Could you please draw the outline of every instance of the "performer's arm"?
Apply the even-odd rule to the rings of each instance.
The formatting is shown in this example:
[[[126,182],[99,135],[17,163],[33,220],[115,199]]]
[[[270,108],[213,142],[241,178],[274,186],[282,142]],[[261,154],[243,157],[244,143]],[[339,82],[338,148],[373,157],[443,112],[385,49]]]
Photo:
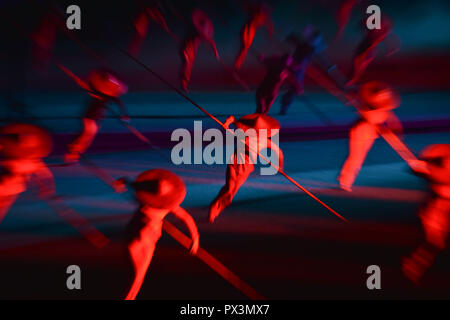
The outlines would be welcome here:
[[[235,121],[235,117],[233,116],[229,116],[224,123],[224,127],[228,129],[231,124]]]
[[[152,17],[154,21],[164,29],[167,33],[172,34],[172,33],[169,29],[165,19],[160,10],[159,9],[154,7],[155,8],[151,8],[147,9],[148,14]]]
[[[396,115],[392,112],[390,112],[390,114],[387,120],[386,121],[387,126],[395,133],[398,135],[402,136],[403,134],[403,127],[401,122]]]
[[[197,227],[194,220],[191,216],[187,211],[180,207],[178,207],[174,209],[173,208],[172,213],[186,225],[191,235],[192,243],[190,250],[191,255],[192,254],[196,254],[199,247],[199,235]]]
[[[410,160],[408,164],[410,165],[410,167],[414,174],[415,174],[423,178],[428,179],[428,176],[430,172],[428,167],[428,163],[426,161],[420,160],[416,159],[418,160]]]
[[[91,88],[88,83],[84,81],[73,73],[73,72],[61,64],[57,62],[56,61],[57,66],[71,78],[82,88],[88,91],[91,91]]]
[[[338,39],[341,35],[346,26],[347,25],[351,15],[351,13],[354,7],[357,3],[359,1],[355,0],[345,0],[340,6],[337,11],[336,19],[337,21],[338,27],[338,31],[335,38]]]
[[[210,45],[214,52],[215,56],[217,60],[220,60],[220,56],[219,55],[218,50],[214,41],[214,39],[210,38],[206,38],[206,40]]]

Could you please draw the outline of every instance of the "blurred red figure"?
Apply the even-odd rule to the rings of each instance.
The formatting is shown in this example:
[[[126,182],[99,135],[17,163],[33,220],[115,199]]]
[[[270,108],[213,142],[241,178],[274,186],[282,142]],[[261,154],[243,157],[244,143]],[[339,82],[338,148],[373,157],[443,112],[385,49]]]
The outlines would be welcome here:
[[[136,32],[130,44],[129,48],[129,52],[135,57],[137,57],[141,48],[143,42],[147,34],[149,27],[151,21],[153,21],[161,27],[170,35],[175,38],[177,38],[172,31],[168,27],[165,19],[160,9],[159,2],[155,2],[148,6],[143,9],[134,20],[133,24],[135,28]]]
[[[192,69],[194,64],[196,52],[201,41],[205,41],[209,43],[214,52],[216,59],[220,61],[219,53],[213,38],[214,30],[212,22],[204,12],[196,8],[192,13],[192,27],[183,43],[180,52],[182,63],[181,85],[183,90],[187,92],[190,81]]]
[[[351,15],[353,8],[361,1],[359,0],[343,0],[337,11],[336,17],[338,28],[337,33],[335,37],[336,41],[341,36],[344,30],[347,25]]]
[[[420,217],[425,234],[425,243],[418,247],[410,256],[403,259],[402,269],[405,275],[412,281],[418,285],[424,273],[429,269],[438,253],[445,249],[447,237],[450,229],[450,144],[436,144],[427,147],[421,153],[419,157],[421,159],[413,169],[415,173],[424,178],[429,182],[431,191],[425,204],[420,211]]]
[[[92,98],[88,106],[87,110],[82,119],[83,125],[82,131],[76,139],[69,146],[69,153],[65,155],[65,161],[70,163],[71,162],[78,161],[80,157],[87,149],[91,144],[99,129],[99,123],[104,117],[105,112],[108,108],[108,103],[113,102],[117,103],[121,109],[122,113],[122,121],[128,121],[129,119],[126,109],[119,97],[127,91],[126,85],[119,80],[112,72],[98,69],[91,72],[88,84],[82,83],[79,84],[88,91]]]
[[[401,131],[401,123],[392,111],[400,105],[400,99],[397,93],[387,85],[380,82],[372,81],[363,85],[360,90],[359,96],[363,103],[362,112],[362,116],[350,130],[349,153],[338,178],[341,189],[351,191],[354,182],[360,170],[368,152],[379,135],[378,130],[382,125],[386,125],[396,131]]]
[[[236,121],[232,115],[226,120],[225,125],[227,129],[232,122],[238,129],[242,129],[246,134],[248,129],[252,129],[256,130],[256,135],[252,137],[246,137],[246,143],[251,146],[256,144],[256,150],[252,150],[247,146],[245,146],[245,151],[242,155],[237,149],[232,157],[233,162],[227,165],[226,176],[226,182],[216,197],[210,205],[209,210],[209,220],[211,224],[226,207],[230,205],[236,193],[249,176],[254,170],[254,163],[256,163],[257,153],[266,148],[269,149],[277,155],[279,171],[283,168],[284,158],[281,149],[269,138],[280,129],[279,121],[269,116],[261,114],[249,114]],[[259,130],[266,130],[267,134],[267,140],[263,142],[260,138]],[[254,137],[255,144],[251,143]]]
[[[392,33],[392,24],[386,16],[381,16],[381,28],[371,30],[367,28],[365,20],[363,23],[363,29],[367,31],[357,48],[353,58],[352,69],[349,75],[349,80],[347,84],[349,86],[355,84],[356,82],[374,59],[377,52],[376,47]],[[399,50],[399,46],[397,42],[392,48],[388,48],[388,56]]]
[[[33,177],[39,188],[39,196],[44,199],[55,195],[55,185],[53,175],[42,160],[45,157],[51,152],[53,144],[50,135],[43,129],[33,125],[25,124],[11,124],[0,128],[0,222],[2,221],[20,193],[24,192],[27,188],[27,182]]]
[[[163,222],[164,218],[171,212],[178,218],[185,223],[192,237],[191,254],[196,254],[199,247],[199,234],[194,220],[180,205],[184,199],[186,194],[186,188],[184,183],[181,178],[169,171],[162,169],[155,169],[146,171],[140,174],[134,183],[132,183],[132,187],[136,192],[136,196],[140,206],[139,210],[134,216],[130,224],[131,234],[131,239],[127,246],[134,269],[134,280],[128,293],[125,300],[134,300],[139,292],[152,259],[156,244],[162,234]]]
[[[241,47],[239,52],[235,60],[234,66],[238,70],[240,69],[246,57],[254,39],[257,29],[264,26],[268,29],[269,35],[271,37],[274,31],[273,22],[270,16],[270,10],[268,6],[264,3],[260,3],[255,6],[249,6],[249,15],[246,21],[241,30]]]
[[[264,78],[256,90],[257,113],[267,114],[279,93],[282,84],[287,79],[291,72],[290,68],[294,61],[293,57],[289,55],[285,55],[283,56],[272,56],[268,58],[261,56],[260,61],[265,65],[267,70]]]

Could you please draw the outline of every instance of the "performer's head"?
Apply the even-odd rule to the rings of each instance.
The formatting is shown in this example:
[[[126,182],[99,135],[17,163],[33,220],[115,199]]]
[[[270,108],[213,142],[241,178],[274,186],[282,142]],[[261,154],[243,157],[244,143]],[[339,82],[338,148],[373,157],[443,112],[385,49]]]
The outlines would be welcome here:
[[[421,152],[419,156],[420,159],[428,162],[438,166],[442,166],[445,159],[450,159],[450,144],[433,144],[424,148]]]
[[[182,179],[170,171],[163,169],[152,169],[142,173],[137,177],[136,181],[131,184],[136,193],[136,196],[142,208],[150,208],[169,211],[174,208],[178,207],[182,202],[186,195],[186,187]]]
[[[0,152],[5,158],[12,159],[41,159],[47,156],[51,152],[53,145],[52,139],[49,133],[44,129],[34,125],[28,124],[18,123],[4,126],[0,128]]]
[[[311,25],[307,25],[304,29],[301,34],[295,33],[296,32],[291,33],[287,36],[286,41],[296,45],[296,49],[294,55],[294,59],[302,59],[307,52],[308,54],[311,50],[316,53],[321,52],[325,50],[326,46],[324,42],[322,34],[315,26]]]
[[[323,39],[321,32],[314,26],[310,24],[311,25],[307,25],[303,31],[302,36],[303,39],[312,46],[315,47],[319,47],[317,46],[322,45]]]
[[[428,146],[422,150],[419,156],[420,159],[427,162],[427,167],[429,171],[426,177],[431,181],[439,184],[450,185],[450,144],[434,144]]]
[[[202,10],[198,8],[195,8],[192,12],[192,21],[196,29],[200,31],[202,31],[207,28],[211,27],[211,21],[207,14]]]
[[[116,98],[126,93],[128,89],[126,85],[119,78],[114,72],[106,69],[96,69],[90,72],[89,79],[89,84],[93,90],[107,96]]]
[[[362,85],[359,92],[359,96],[365,105],[372,109],[393,109],[397,108],[400,104],[400,98],[397,92],[391,87],[385,83],[377,81],[371,81]]]

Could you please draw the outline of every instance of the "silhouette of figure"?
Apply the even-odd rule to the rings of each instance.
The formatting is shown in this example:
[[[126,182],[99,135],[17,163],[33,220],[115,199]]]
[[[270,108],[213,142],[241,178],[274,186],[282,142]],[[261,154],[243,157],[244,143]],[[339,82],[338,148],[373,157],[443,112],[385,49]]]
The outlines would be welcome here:
[[[194,63],[197,50],[201,41],[205,41],[209,43],[214,52],[216,59],[220,61],[219,53],[213,38],[214,31],[214,27],[211,20],[209,18],[204,12],[199,9],[194,9],[191,16],[192,24],[186,38],[183,42],[180,51],[182,63],[181,82],[182,89],[187,92],[191,77],[192,70]]]
[[[282,97],[280,114],[282,115],[286,114],[289,107],[292,103],[294,98],[298,95],[304,94],[304,80],[307,70],[311,63],[312,58],[314,55],[323,51],[325,47],[322,36],[317,30],[314,30],[312,26],[308,26],[303,33],[302,37],[299,37],[293,34],[289,35],[287,40],[295,44],[296,48],[293,54],[293,61],[290,67],[290,72],[288,77],[285,82],[288,86],[288,90]]]
[[[174,214],[176,217],[185,223],[191,235],[192,241],[190,252],[192,254],[196,254],[199,246],[199,234],[194,220],[180,205],[184,199],[186,194],[186,188],[182,179],[170,171],[162,169],[154,169],[143,172],[139,175],[136,180],[131,186],[135,191],[140,208],[135,214],[129,226],[131,236],[128,246],[129,253],[134,269],[134,278],[125,300],[134,300],[139,292],[152,259],[153,254],[157,243],[162,234],[163,222],[165,217],[170,213]]]
[[[265,26],[268,30],[270,38],[274,31],[273,22],[270,17],[270,10],[267,4],[263,2],[257,4],[253,6],[249,5],[248,11],[249,11],[248,17],[241,30],[240,37],[241,35],[241,47],[234,64],[235,68],[239,70],[244,62],[254,39],[256,32],[260,27]]]
[[[136,31],[131,42],[129,46],[129,51],[132,56],[137,57],[140,51],[142,45],[148,32],[149,27],[151,20],[157,24],[162,28],[170,35],[176,39],[177,39],[176,35],[169,29],[165,19],[161,11],[160,2],[154,1],[149,5],[144,7],[141,11],[137,16],[133,22]]]
[[[256,93],[256,98],[257,106],[256,113],[267,114],[279,93],[279,91],[283,83],[288,77],[291,71],[290,68],[293,63],[293,57],[290,55],[279,56],[275,55],[267,58],[262,55],[259,60],[266,66],[266,73],[264,79],[257,88]]]
[[[450,228],[449,220],[450,214],[450,144],[435,144],[427,147],[421,152],[418,163],[413,168],[413,172],[429,181],[430,193],[425,204],[421,209],[419,214],[425,234],[425,242],[421,245],[409,256],[403,259],[402,268],[404,275],[418,285],[424,274],[430,267],[439,253],[446,248],[446,241]]]
[[[366,157],[374,142],[379,136],[378,131],[384,124],[396,131],[401,130],[401,123],[392,111],[394,109],[398,107],[400,103],[400,99],[398,95],[392,88],[385,84],[380,82],[373,81],[363,84],[358,95],[364,104],[362,108],[362,116],[353,126],[350,131],[349,139],[349,153],[338,178],[341,189],[346,191],[350,191]]]
[[[86,89],[91,96],[91,99],[82,120],[83,126],[81,133],[68,147],[69,151],[65,156],[65,161],[69,163],[78,161],[81,155],[88,149],[99,130],[100,122],[103,118],[110,102],[115,102],[121,109],[123,121],[129,121],[127,110],[119,98],[122,94],[126,93],[127,89],[126,85],[122,82],[109,70],[98,69],[91,72],[88,84],[81,83],[80,85]]]
[[[391,34],[392,30],[392,22],[385,16],[381,16],[381,28],[369,30],[363,21],[363,29],[366,30],[366,34],[359,44],[353,57],[352,68],[349,75],[349,79],[347,86],[353,85],[359,79],[370,64],[375,58],[377,51],[377,46]],[[399,50],[399,46],[397,44],[389,48],[387,55],[391,55],[395,52]],[[386,41],[389,45],[391,43]]]
[[[229,127],[233,122],[238,129],[242,129],[246,135],[245,140],[247,144],[241,153],[237,147],[226,170],[226,182],[216,197],[209,206],[209,221],[212,223],[226,207],[230,205],[235,195],[239,189],[245,182],[254,170],[254,164],[260,151],[264,149],[269,149],[277,155],[278,163],[274,163],[279,169],[283,169],[284,158],[281,149],[269,138],[278,132],[280,126],[277,120],[269,116],[261,114],[249,114],[236,121],[234,117],[230,116],[225,123],[225,127]],[[267,134],[261,136],[263,129]],[[253,132],[249,131],[253,128]]]
[[[4,218],[20,193],[24,192],[27,188],[27,182],[32,179],[39,185],[39,196],[43,199],[53,196],[55,193],[55,185],[53,175],[42,160],[51,152],[53,144],[50,135],[43,129],[34,125],[18,123],[4,126],[0,128],[0,153],[1,157],[0,162],[0,223]]]

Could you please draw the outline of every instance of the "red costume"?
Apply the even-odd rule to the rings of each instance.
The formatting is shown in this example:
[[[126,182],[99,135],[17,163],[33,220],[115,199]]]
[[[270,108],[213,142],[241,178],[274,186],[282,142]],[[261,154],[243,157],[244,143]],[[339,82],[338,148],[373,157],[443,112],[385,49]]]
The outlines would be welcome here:
[[[188,86],[190,82],[192,69],[194,64],[196,52],[201,41],[207,41],[211,46],[217,59],[219,60],[219,54],[213,38],[214,28],[212,22],[204,12],[198,9],[195,9],[192,14],[192,23],[191,30],[184,41],[180,51],[182,66],[181,85],[184,91],[188,91]]]
[[[360,97],[363,102],[362,116],[350,130],[349,153],[338,178],[341,189],[351,191],[352,186],[359,172],[368,152],[379,135],[378,130],[382,125],[386,124],[394,129],[400,129],[400,123],[392,111],[399,106],[400,100],[397,94],[388,86],[382,83],[373,81],[365,84],[361,87],[360,93]]]
[[[241,30],[241,47],[234,64],[235,68],[239,70],[244,62],[255,36],[257,29],[264,25],[269,31],[269,36],[272,36],[273,32],[273,23],[270,17],[268,8],[265,5],[261,4],[251,9],[249,16],[247,20],[243,26]]]
[[[244,182],[248,179],[249,175],[254,171],[254,163],[256,163],[257,153],[266,148],[270,149],[277,154],[278,162],[278,166],[281,170],[283,166],[283,155],[281,149],[268,138],[273,135],[272,129],[279,130],[280,126],[277,120],[266,115],[256,114],[250,114],[243,117],[236,122],[233,116],[229,117],[225,123],[226,128],[233,122],[237,128],[246,131],[249,129],[255,129],[256,133],[257,145],[256,150],[251,149],[246,145],[245,152],[241,154],[236,151],[232,157],[231,163],[227,165],[226,176],[226,182],[216,197],[210,205],[209,212],[209,221],[212,223],[226,207],[230,205],[235,195]],[[268,140],[263,143],[260,139],[258,130],[266,129]],[[252,147],[251,138],[246,137],[246,142]]]
[[[263,80],[256,90],[256,95],[257,107],[256,112],[258,113],[267,114],[279,93],[282,84],[288,77],[291,71],[290,67],[294,60],[293,60],[292,56],[287,55],[280,57],[273,56],[269,58],[261,57],[261,62],[265,64],[267,69],[266,74]]]
[[[139,292],[152,259],[156,244],[162,234],[163,220],[170,212],[186,224],[192,237],[191,254],[196,254],[199,246],[199,234],[195,223],[193,219],[180,205],[184,199],[186,194],[186,188],[184,183],[178,176],[171,172],[163,169],[156,169],[146,171],[140,174],[132,186],[136,193],[137,200],[139,201],[140,208],[133,218],[130,224],[131,238],[128,244],[128,249],[135,273],[134,280],[128,293],[125,300],[134,300]]]
[[[12,124],[0,128],[0,153],[2,157],[0,161],[0,223],[20,193],[24,192],[27,188],[27,183],[33,176],[39,187],[40,191],[39,195],[43,198],[54,195],[55,191],[54,179],[51,172],[42,160],[46,156],[51,152],[52,146],[52,141],[50,135],[44,130],[33,125],[23,124]]]
[[[72,162],[78,160],[81,154],[83,154],[91,144],[99,129],[99,124],[107,110],[109,102],[115,102],[120,106],[122,113],[122,119],[127,121],[128,117],[125,107],[119,99],[119,96],[123,94],[127,91],[127,87],[114,75],[111,72],[103,70],[95,70],[90,75],[89,84],[81,84],[89,93],[92,97],[85,114],[82,119],[83,123],[83,127],[82,131],[79,135],[69,146],[69,152],[65,157],[66,162]]]
[[[446,248],[446,242],[450,228],[450,144],[437,144],[426,147],[420,156],[421,160],[414,169],[417,174],[425,178],[430,184],[430,194],[426,203],[422,208],[420,212],[420,217],[425,234],[425,243],[420,246],[408,257],[403,260],[403,272],[410,280],[418,284],[423,275],[426,271],[433,263],[437,254],[441,251]]]

